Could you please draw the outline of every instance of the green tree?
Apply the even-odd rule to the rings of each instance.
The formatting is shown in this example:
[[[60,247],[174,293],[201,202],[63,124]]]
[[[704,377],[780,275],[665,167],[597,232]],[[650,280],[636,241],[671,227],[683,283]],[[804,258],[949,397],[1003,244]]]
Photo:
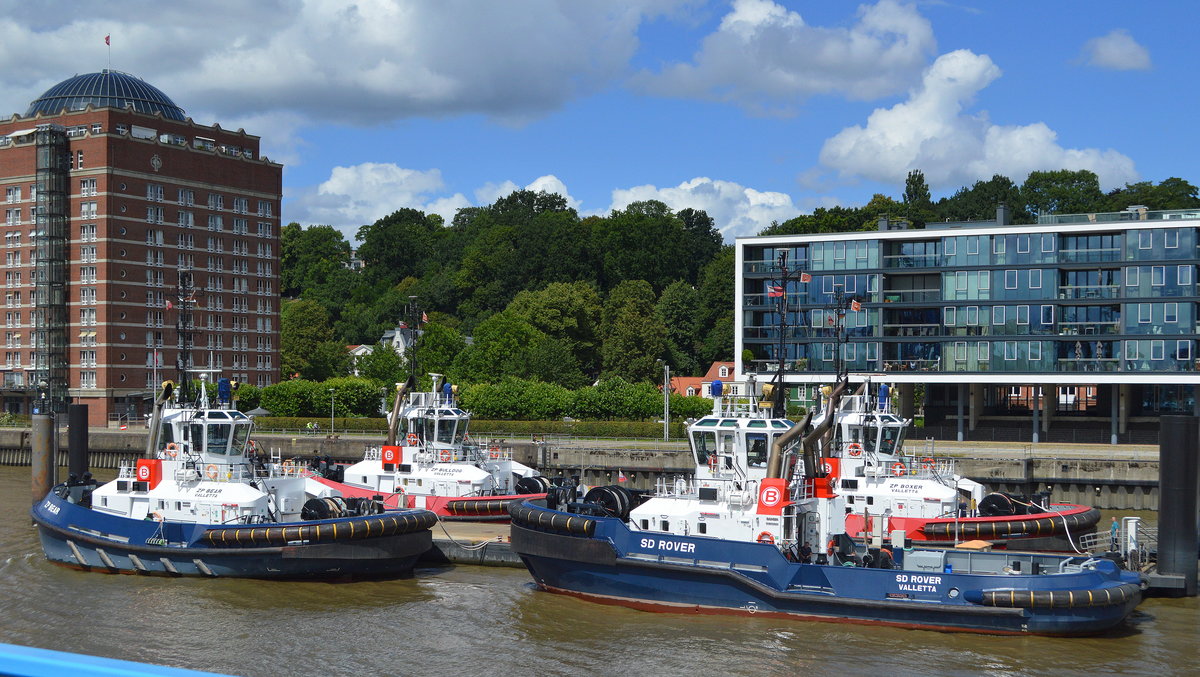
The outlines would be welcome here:
[[[1170,178],[1156,185],[1149,181],[1133,183],[1112,191],[1106,195],[1103,209],[1110,212],[1121,211],[1133,205],[1143,205],[1153,210],[1194,209],[1200,206],[1200,200],[1197,196],[1197,187],[1179,178]]]
[[[358,358],[355,366],[360,377],[368,379],[390,386],[397,382],[402,382],[408,377],[403,357],[388,343],[379,342],[375,344],[371,352]]]
[[[1055,213],[1062,214],[1095,212],[1103,209],[1104,196],[1100,189],[1097,175],[1089,170],[1071,170],[1064,169],[1053,171],[1032,171],[1021,188],[1021,195],[1025,209],[1034,215],[1041,213]]]
[[[661,370],[656,361],[666,356],[666,328],[654,310],[655,297],[650,284],[643,280],[626,280],[613,289],[602,311],[602,330],[603,342],[601,351],[603,374],[607,376],[618,376],[633,382],[651,381],[656,379]]]
[[[352,278],[357,277],[345,267],[350,258],[351,246],[334,226],[317,225],[304,228],[293,222],[282,229],[280,236],[280,291],[283,296],[298,297],[305,290],[324,284],[339,271],[344,271]]]
[[[684,224],[664,203],[657,201],[633,202],[623,210],[615,210],[606,218],[593,222],[591,250],[595,253],[600,265],[598,278],[602,289],[612,289],[623,281],[634,280],[647,280],[654,289],[662,289],[675,279],[685,277],[686,263],[680,251],[684,238]]]
[[[417,344],[416,352],[418,360],[418,365],[424,374],[431,373],[452,374],[454,361],[466,346],[463,336],[456,330],[438,322],[430,322],[422,325],[422,333]]]
[[[280,354],[282,379],[289,379],[298,374],[302,375],[310,369],[312,356],[317,353],[319,344],[332,340],[332,332],[329,326],[328,312],[318,303],[308,300],[285,301],[281,304],[280,321]]]
[[[675,371],[681,375],[699,375],[698,349],[701,343],[697,323],[699,319],[699,294],[693,286],[679,279],[664,290],[656,305],[656,312],[666,330],[668,362]]]
[[[723,240],[721,233],[716,229],[714,220],[704,211],[685,208],[677,213],[683,227],[683,240],[678,254],[684,258],[685,267],[685,281],[695,284],[704,265],[713,259],[722,248]]]
[[[523,320],[549,336],[562,342],[567,346],[579,368],[589,377],[593,379],[599,374],[600,369],[598,333],[601,307],[600,295],[590,282],[560,283],[555,282],[537,291],[523,291],[517,294],[505,311]]]
[[[758,234],[762,235],[784,235],[847,232],[863,230],[867,219],[861,209],[837,206],[830,208],[818,208],[810,215],[800,215],[782,223],[774,222]],[[867,229],[873,229],[874,225],[868,225]]]
[[[470,382],[496,382],[507,376],[524,377],[528,375],[527,352],[528,347],[543,339],[545,335],[525,321],[508,313],[498,313],[478,324],[474,332],[473,343],[460,352],[453,362],[452,371],[458,378]]]
[[[443,236],[443,222],[440,216],[435,214],[427,215],[419,210],[404,208],[359,229],[355,239],[360,243],[357,256],[364,262],[364,272],[370,281],[391,285],[408,276],[420,276],[423,272],[423,266],[430,260]]]
[[[961,187],[952,197],[940,199],[935,208],[937,219],[948,221],[983,221],[995,219],[998,204],[1006,204],[1011,210],[1010,217],[1012,223],[1033,223],[1033,218],[1025,208],[1020,187],[1006,176],[997,174],[987,181],[977,181],[971,188]]]
[[[923,228],[927,222],[935,218],[930,190],[923,174],[920,170],[915,169],[908,172],[903,198],[903,202],[905,210],[903,214],[913,225],[919,228]]]

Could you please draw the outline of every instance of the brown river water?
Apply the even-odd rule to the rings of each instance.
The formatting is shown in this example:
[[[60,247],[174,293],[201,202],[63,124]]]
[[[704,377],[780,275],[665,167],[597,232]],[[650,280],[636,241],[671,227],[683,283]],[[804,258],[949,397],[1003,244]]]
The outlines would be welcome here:
[[[0,522],[0,642],[40,647],[247,676],[484,674],[489,675],[845,675],[1200,675],[1200,604],[1197,599],[1147,599],[1121,631],[1095,638],[1000,637],[773,619],[656,614],[596,604],[535,590],[525,570],[466,566],[420,568],[411,580],[333,584],[236,580],[172,579],[75,571],[46,562],[29,519],[30,468],[0,466],[0,507],[13,518]]]

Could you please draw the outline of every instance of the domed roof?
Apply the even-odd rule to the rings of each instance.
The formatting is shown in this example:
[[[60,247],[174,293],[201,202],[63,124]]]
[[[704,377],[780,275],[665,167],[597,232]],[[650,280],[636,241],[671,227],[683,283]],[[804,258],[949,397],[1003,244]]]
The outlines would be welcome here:
[[[57,114],[64,110],[83,110],[90,104],[96,107],[132,108],[139,112],[149,114],[161,113],[165,118],[181,121],[185,119],[184,111],[159,89],[134,76],[120,72],[106,69],[100,72],[74,76],[52,87],[31,103],[24,117],[31,117],[40,112],[47,115]]]

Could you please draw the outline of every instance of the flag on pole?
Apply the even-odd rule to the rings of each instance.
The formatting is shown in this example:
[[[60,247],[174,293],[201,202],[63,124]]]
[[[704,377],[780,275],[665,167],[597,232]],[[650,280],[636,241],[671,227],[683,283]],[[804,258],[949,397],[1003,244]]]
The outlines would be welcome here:
[[[623,471],[619,469],[618,472],[618,482],[626,482],[627,478]]]
[[[422,313],[422,317],[421,319],[422,323],[428,323],[428,318],[427,314],[423,311]]]
[[[781,286],[769,286],[767,294],[768,298],[779,298],[785,296],[784,288]]]
[[[165,306],[166,310],[171,310],[173,307],[173,303],[169,300],[167,300]]]
[[[831,313],[827,315],[827,323],[831,326],[835,324],[835,316]]]
[[[861,303],[857,299],[853,299],[850,305],[850,309],[855,312],[861,311]]]
[[[801,272],[800,277],[800,282],[805,283],[811,282],[812,276],[805,272]]]
[[[105,42],[106,46],[110,45],[110,35],[106,35],[105,38]]]

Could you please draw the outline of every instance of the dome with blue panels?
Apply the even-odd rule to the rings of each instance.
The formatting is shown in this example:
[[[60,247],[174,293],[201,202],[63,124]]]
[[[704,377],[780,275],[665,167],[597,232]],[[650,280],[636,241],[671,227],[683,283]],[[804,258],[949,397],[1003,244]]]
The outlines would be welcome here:
[[[185,121],[185,112],[159,89],[134,76],[120,72],[106,69],[100,72],[77,75],[52,87],[31,103],[24,117],[31,117],[37,114],[54,115],[64,111],[84,110],[89,104],[95,107],[132,108],[136,111],[152,115],[160,112],[164,118]]]

